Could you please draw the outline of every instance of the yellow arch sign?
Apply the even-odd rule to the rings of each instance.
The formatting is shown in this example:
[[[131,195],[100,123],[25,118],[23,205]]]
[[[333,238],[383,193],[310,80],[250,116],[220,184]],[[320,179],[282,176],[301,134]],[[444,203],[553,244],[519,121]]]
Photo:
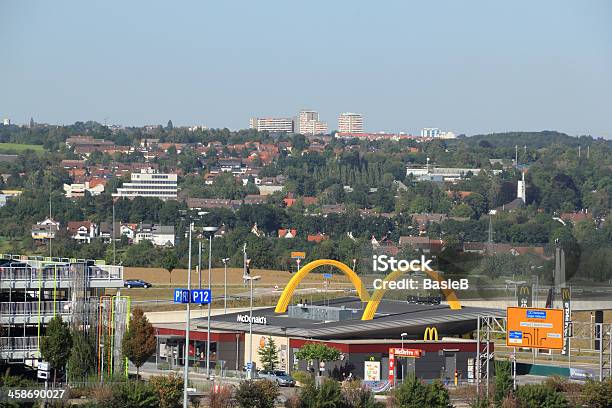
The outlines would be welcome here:
[[[381,301],[387,289],[382,288],[374,291],[374,292],[365,309],[361,320],[372,320]],[[461,304],[453,289],[442,289],[443,294],[448,302],[451,309],[453,310],[457,310],[461,309]],[[386,281],[394,281],[404,274],[405,272],[397,270],[387,275],[384,279]],[[441,282],[442,280],[438,273],[434,271],[426,271],[427,274],[434,279]]]
[[[303,279],[306,275],[319,266],[330,265],[340,269],[349,279],[355,288],[360,298],[364,302],[368,302],[361,320],[372,320],[381,301],[387,289],[381,289],[375,290],[371,299],[363,283],[356,273],[345,264],[336,260],[326,259],[322,259],[308,263],[295,274],[286,286],[281,295],[275,309],[275,313],[285,313],[292,296],[297,286]],[[454,291],[447,289],[442,291],[452,310],[461,309],[461,305]],[[388,281],[395,280],[405,273],[401,271],[395,271],[383,278]],[[427,272],[432,278],[438,281],[442,280],[437,272]]]
[[[353,270],[343,263],[335,260],[327,259],[320,259],[307,264],[296,273],[288,283],[283,291],[275,309],[275,313],[282,313],[286,312],[288,305],[297,286],[307,274],[317,267],[325,265],[331,265],[341,270],[349,279],[357,291],[360,298],[363,302],[367,302],[369,299],[369,295],[361,280]]]

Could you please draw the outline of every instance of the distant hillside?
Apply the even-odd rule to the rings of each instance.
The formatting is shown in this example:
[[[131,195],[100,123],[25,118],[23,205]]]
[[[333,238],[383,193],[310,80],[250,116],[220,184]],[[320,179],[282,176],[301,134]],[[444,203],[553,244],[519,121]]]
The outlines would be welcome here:
[[[540,132],[515,132],[497,133],[482,135],[476,135],[461,139],[466,143],[470,145],[478,145],[482,147],[498,147],[505,148],[514,147],[515,145],[522,146],[526,145],[532,148],[543,148],[555,144],[561,144],[569,146],[587,145],[593,142],[593,138],[584,136],[580,137],[573,137],[566,134],[554,131],[542,131]]]

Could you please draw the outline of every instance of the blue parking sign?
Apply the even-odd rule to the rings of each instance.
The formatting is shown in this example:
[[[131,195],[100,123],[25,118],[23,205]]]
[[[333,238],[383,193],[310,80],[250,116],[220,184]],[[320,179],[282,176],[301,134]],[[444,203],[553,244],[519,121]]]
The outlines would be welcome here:
[[[191,303],[200,304],[209,304],[211,301],[211,289],[199,289],[195,290],[191,290]]]
[[[190,290],[184,289],[174,289],[174,303],[189,303],[190,298],[189,291]]]

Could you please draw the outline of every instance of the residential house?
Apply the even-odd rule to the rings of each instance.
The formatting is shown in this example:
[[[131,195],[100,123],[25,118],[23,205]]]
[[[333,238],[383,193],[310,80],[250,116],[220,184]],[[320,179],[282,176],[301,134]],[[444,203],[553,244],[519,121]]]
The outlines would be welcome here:
[[[90,221],[69,221],[67,228],[72,239],[82,243],[84,242],[91,243],[93,239],[98,238],[98,225]]]
[[[414,249],[419,250],[425,253],[438,252],[442,250],[444,242],[438,239],[432,239],[428,237],[420,236],[401,236],[399,242],[399,246],[402,247],[410,246]]]
[[[92,179],[83,183],[64,184],[65,197],[70,198],[79,198],[84,197],[86,191],[90,193],[93,197],[99,195],[103,192],[105,188],[106,180],[100,179]]]
[[[60,223],[56,221],[51,218],[48,218],[32,226],[31,231],[31,235],[34,240],[54,239],[59,231],[60,227]]]
[[[319,233],[321,232],[318,233],[314,235],[307,235],[307,241],[310,242],[320,243],[321,242],[329,239],[329,236],[323,233]]]
[[[297,235],[297,230],[295,229],[279,229],[278,232],[278,237],[280,238],[291,239],[296,237]]]
[[[175,242],[174,226],[166,226],[143,223],[139,225],[135,235],[134,243],[139,243],[146,240],[151,242],[157,246],[174,246]]]

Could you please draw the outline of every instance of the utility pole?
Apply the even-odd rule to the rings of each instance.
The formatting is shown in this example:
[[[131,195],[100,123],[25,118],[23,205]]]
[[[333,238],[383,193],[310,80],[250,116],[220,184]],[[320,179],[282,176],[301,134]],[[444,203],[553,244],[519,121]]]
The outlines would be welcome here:
[[[112,239],[113,259],[113,265],[116,265],[116,245],[115,240],[116,242],[115,223],[115,203],[113,199],[112,212]]]
[[[518,167],[518,145],[515,145],[515,166]]]
[[[51,193],[49,196],[49,231],[48,235],[49,247],[49,257],[52,258],[52,240],[51,236],[52,222],[52,208]]]

